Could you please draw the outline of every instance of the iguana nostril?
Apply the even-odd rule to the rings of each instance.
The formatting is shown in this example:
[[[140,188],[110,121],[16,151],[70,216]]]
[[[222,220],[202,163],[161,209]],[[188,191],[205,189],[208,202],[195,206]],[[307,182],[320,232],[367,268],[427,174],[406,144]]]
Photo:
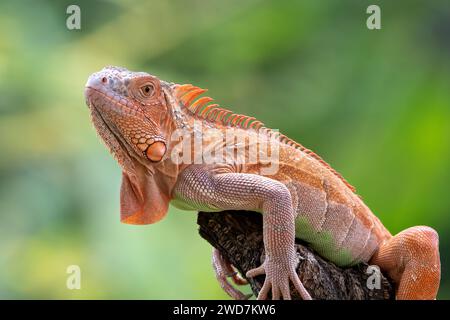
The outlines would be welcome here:
[[[106,77],[103,77],[101,81],[102,81],[103,84],[106,84],[108,80]]]

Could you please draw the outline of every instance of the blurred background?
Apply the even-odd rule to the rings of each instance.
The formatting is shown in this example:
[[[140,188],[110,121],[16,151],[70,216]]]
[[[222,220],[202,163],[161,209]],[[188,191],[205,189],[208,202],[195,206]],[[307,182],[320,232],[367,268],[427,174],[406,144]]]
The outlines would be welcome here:
[[[217,283],[210,265],[210,247],[197,233],[196,214],[171,208],[168,217],[158,224],[143,227],[119,224],[120,169],[99,140],[91,124],[83,93],[86,77],[108,64],[149,72],[171,82],[192,83],[208,89],[218,103],[237,112],[255,116],[269,127],[276,128],[318,153],[351,182],[368,205],[394,234],[413,225],[430,225],[439,232],[442,264],[442,283],[438,298],[450,299],[450,194],[450,1],[422,1],[264,1],[260,0],[190,1],[1,1],[0,9],[0,298],[89,299],[93,298],[156,299],[210,299],[227,298]],[[382,30],[368,30],[366,9],[371,3],[381,6]],[[68,30],[66,9],[72,3],[81,7],[81,30]],[[81,290],[67,290],[68,265],[79,265],[81,269]]]

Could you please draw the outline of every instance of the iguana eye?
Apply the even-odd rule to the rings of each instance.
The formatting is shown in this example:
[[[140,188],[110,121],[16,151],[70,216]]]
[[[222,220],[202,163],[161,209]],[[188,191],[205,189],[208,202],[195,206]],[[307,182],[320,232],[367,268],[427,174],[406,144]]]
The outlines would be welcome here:
[[[146,97],[150,97],[153,93],[154,91],[154,87],[152,85],[148,84],[145,85],[140,88],[141,93]]]

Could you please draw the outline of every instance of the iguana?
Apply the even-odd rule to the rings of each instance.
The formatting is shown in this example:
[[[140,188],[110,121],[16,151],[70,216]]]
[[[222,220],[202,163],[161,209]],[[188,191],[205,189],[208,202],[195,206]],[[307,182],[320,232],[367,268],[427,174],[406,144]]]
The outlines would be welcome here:
[[[265,274],[264,284],[257,299],[267,299],[270,291],[273,299],[290,299],[289,283],[292,283],[303,299],[312,299],[295,272],[298,262],[293,243],[296,237],[305,241],[323,257],[340,266],[350,266],[363,261],[380,267],[396,284],[396,299],[436,299],[440,280],[440,261],[437,232],[430,227],[422,226],[411,227],[393,236],[364,203],[349,183],[316,154],[277,131],[268,128],[255,118],[237,114],[211,103],[212,99],[201,95],[207,90],[188,84],[181,85],[164,81],[144,72],[132,72],[124,68],[110,66],[90,76],[85,87],[85,95],[93,123],[99,135],[122,168],[122,183],[120,193],[121,222],[132,224],[151,224],[163,219],[168,210],[169,202],[182,209],[218,212],[225,210],[245,210],[261,212],[263,217],[263,235],[265,250],[265,259],[260,267],[247,271],[246,278]],[[223,288],[234,298],[245,298],[243,294],[227,283],[227,276],[232,275],[236,283],[246,283],[243,279],[233,273],[233,267],[215,250],[213,254],[214,268]],[[200,155],[211,154],[211,150],[222,152],[226,157],[218,157],[219,161],[207,161]],[[225,138],[229,130],[234,133],[233,138]],[[253,161],[242,161],[242,155],[245,159],[253,157]],[[185,161],[180,161],[180,153],[184,156]],[[277,170],[266,170],[273,165]]]

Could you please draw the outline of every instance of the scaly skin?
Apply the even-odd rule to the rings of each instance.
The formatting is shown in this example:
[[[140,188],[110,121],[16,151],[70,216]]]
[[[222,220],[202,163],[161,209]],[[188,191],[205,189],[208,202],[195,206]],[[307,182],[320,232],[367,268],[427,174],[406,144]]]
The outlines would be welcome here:
[[[295,237],[305,240],[321,255],[340,266],[349,266],[363,261],[377,265],[396,282],[398,299],[435,299],[440,282],[440,263],[437,232],[428,227],[414,227],[392,236],[345,180],[317,155],[285,136],[265,127],[256,119],[236,114],[208,103],[213,99],[208,97],[196,98],[206,90],[194,86],[169,83],[143,72],[131,72],[123,68],[108,67],[89,77],[85,91],[86,98],[94,125],[98,133],[119,163],[123,172],[121,192],[121,220],[126,223],[137,224],[155,223],[166,215],[169,202],[182,209],[218,212],[225,210],[247,210],[261,212],[263,216],[263,233],[266,257],[261,266],[248,272],[247,277],[265,274],[266,278],[258,298],[266,299],[270,290],[273,299],[290,299],[289,282],[293,283],[303,299],[311,299],[295,271],[298,263],[294,247]],[[245,283],[232,273],[232,267],[214,250],[213,265],[220,284],[230,296],[240,299],[246,298],[228,283],[226,277],[231,275],[236,284]],[[240,152],[246,160],[259,150],[257,161],[244,161],[240,158],[231,156],[214,162],[196,161],[199,154],[195,140],[201,133],[203,151],[221,149],[228,155]],[[172,155],[179,153],[180,141],[172,138],[180,130],[184,131],[183,152],[191,161],[178,162]],[[249,139],[243,143],[233,140],[224,141],[223,136],[232,129],[237,137]],[[276,145],[277,154],[271,149],[265,149],[266,145]],[[278,170],[266,171],[269,165],[275,166]],[[200,129],[196,126],[199,122],[204,126]]]

